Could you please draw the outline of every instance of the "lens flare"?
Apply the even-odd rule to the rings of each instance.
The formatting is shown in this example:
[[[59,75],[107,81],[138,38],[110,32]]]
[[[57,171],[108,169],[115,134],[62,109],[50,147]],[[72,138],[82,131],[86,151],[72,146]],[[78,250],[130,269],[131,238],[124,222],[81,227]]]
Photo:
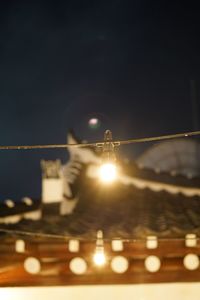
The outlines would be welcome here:
[[[90,119],[89,118],[88,124],[89,128],[94,129],[98,129],[100,127],[101,123],[99,119],[95,117],[94,117]]]

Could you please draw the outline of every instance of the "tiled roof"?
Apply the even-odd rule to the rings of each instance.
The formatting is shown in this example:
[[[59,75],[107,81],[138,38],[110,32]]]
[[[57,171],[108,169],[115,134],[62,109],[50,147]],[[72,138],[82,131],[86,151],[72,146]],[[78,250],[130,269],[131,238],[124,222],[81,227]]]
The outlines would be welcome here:
[[[89,238],[95,238],[97,229],[103,230],[105,238],[113,238],[117,237],[126,238],[144,238],[148,235],[156,235],[159,237],[182,237],[188,233],[195,233],[200,235],[200,196],[187,197],[182,194],[172,194],[165,191],[154,191],[148,188],[139,189],[133,185],[127,185],[117,182],[112,185],[102,185],[94,178],[88,178],[85,174],[85,169],[79,179],[79,183],[76,187],[76,195],[78,199],[78,203],[73,213],[67,216],[59,216],[59,204],[45,204],[45,213],[43,219],[36,221],[26,220],[22,220],[17,224],[8,227],[23,230],[56,234],[64,234],[72,236],[81,236]],[[143,171],[143,175],[149,172]],[[189,185],[194,183],[192,179]],[[166,178],[171,177],[166,174]]]
[[[133,162],[130,162],[126,164],[123,164],[123,169],[126,170],[127,174],[131,177],[137,177],[137,178],[149,180],[173,185],[177,186],[190,187],[199,187],[200,185],[200,179],[199,177],[187,178],[186,176],[178,174],[166,172],[161,172],[158,170],[154,170],[146,168],[141,168]]]
[[[17,201],[10,200],[1,201],[0,204],[0,218],[8,216],[13,216],[19,214],[24,214],[40,209],[40,201],[34,201],[29,198],[24,198]]]

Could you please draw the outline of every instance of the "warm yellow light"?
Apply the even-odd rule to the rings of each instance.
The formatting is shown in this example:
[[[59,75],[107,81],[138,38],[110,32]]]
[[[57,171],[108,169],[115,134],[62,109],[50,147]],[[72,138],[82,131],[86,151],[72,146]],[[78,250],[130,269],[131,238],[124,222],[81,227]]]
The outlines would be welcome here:
[[[95,255],[94,253],[93,259],[94,263],[98,266],[103,266],[106,262],[106,258],[103,250],[101,248],[100,250],[96,250]]]
[[[116,179],[117,175],[117,169],[115,164],[111,163],[105,163],[100,166],[99,175],[101,180],[106,183],[110,183],[114,181]]]

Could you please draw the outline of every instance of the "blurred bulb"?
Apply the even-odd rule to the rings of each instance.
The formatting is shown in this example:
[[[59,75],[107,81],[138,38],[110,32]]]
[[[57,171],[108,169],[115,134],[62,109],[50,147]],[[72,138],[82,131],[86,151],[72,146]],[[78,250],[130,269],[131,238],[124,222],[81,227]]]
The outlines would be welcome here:
[[[104,255],[104,250],[102,249],[96,249],[95,253],[93,257],[93,259],[94,263],[98,266],[103,266],[105,264],[106,260],[105,253]]]
[[[106,163],[100,166],[99,175],[101,180],[106,183],[110,183],[114,181],[115,180],[117,176],[117,172],[116,165],[112,163]]]

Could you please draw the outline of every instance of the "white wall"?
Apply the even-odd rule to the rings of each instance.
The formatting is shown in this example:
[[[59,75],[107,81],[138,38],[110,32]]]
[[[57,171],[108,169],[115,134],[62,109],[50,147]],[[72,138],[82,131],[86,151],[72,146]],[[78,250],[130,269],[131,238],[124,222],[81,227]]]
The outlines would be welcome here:
[[[5,300],[48,300],[56,300],[54,299],[65,300],[69,299],[72,300],[85,300],[83,299],[91,300],[100,300],[104,299],[115,300],[161,300],[200,300],[200,283],[183,283],[179,284],[173,283],[175,284],[160,284],[138,285],[115,285],[101,286],[61,287],[57,287],[25,288],[0,288],[0,299]]]
[[[43,178],[42,181],[42,202],[45,203],[50,203],[61,202],[63,198],[63,180],[60,178],[57,179],[53,178]]]

